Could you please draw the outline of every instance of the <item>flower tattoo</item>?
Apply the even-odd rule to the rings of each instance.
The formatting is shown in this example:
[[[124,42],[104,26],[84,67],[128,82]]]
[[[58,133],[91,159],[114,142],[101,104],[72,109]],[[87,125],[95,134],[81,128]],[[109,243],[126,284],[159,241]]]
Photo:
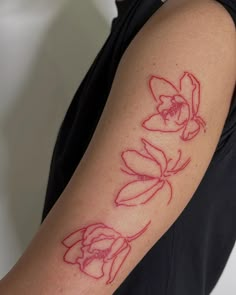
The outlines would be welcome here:
[[[150,131],[169,132],[176,132],[181,131],[180,138],[185,141],[191,140],[200,132],[201,128],[205,131],[206,124],[202,118],[198,115],[200,103],[200,83],[194,76],[194,75],[184,71],[184,75],[181,77],[178,88],[176,87],[170,82],[164,78],[156,76],[152,76],[149,81],[149,86],[154,99],[157,102],[156,113],[148,117],[142,124],[144,128]]]
[[[141,138],[143,149],[139,151],[135,149],[127,149],[121,153],[121,157],[123,165],[122,172],[129,178],[116,193],[114,202],[117,207],[123,206],[132,207],[146,204],[154,198],[167,199],[167,205],[170,204],[173,198],[173,187],[171,177],[184,170],[191,163],[191,158],[182,157],[182,150],[178,149],[178,155],[176,159],[172,159],[168,157],[163,149],[154,145],[145,139]],[[151,221],[140,230],[131,236],[124,235],[113,228],[103,223],[93,223],[74,232],[67,236],[62,242],[63,245],[66,249],[63,257],[63,261],[68,264],[76,266],[85,275],[95,280],[99,280],[103,278],[107,285],[112,283],[132,250],[132,242],[137,239],[145,233],[151,223]],[[156,111],[142,122],[142,127],[151,132],[170,133],[179,132],[180,138],[184,141],[188,141],[196,137],[201,130],[206,131],[206,123],[199,114],[200,100],[201,93],[200,88],[200,83],[192,73],[184,72],[177,87],[163,77],[152,76],[149,81],[149,86],[153,97],[156,103]]]
[[[171,202],[173,195],[172,183],[167,179],[171,176],[176,174],[185,168],[190,163],[190,158],[181,164],[182,153],[179,149],[179,156],[173,165],[172,159],[168,159],[163,150],[162,150],[150,144],[147,140],[143,139],[142,140],[146,154],[141,153],[135,150],[128,150],[122,153],[122,159],[125,165],[125,169],[122,169],[123,172],[135,177],[135,179],[122,187],[117,196],[115,202],[117,206],[136,206],[145,204],[153,198],[160,195],[169,196],[168,205]]]
[[[148,228],[151,222],[151,220],[142,230],[131,236],[124,236],[112,228],[102,223],[95,223],[74,232],[65,238],[62,243],[67,249],[63,258],[66,263],[79,266],[80,271],[92,278],[96,279],[100,279],[107,275],[106,285],[112,283],[131,250],[131,242],[140,237]]]

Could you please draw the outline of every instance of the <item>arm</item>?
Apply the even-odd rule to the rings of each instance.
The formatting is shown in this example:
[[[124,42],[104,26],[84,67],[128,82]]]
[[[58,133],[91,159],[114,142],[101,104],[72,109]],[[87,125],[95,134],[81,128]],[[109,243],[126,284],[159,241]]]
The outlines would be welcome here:
[[[214,1],[180,1],[176,4],[169,0],[146,24],[133,41],[122,58],[104,111],[92,140],[81,162],[68,185],[22,258],[0,284],[0,294],[68,294],[112,294],[135,266],[176,220],[192,197],[206,170],[216,147],[228,110],[235,82],[235,29],[232,21],[224,9]]]

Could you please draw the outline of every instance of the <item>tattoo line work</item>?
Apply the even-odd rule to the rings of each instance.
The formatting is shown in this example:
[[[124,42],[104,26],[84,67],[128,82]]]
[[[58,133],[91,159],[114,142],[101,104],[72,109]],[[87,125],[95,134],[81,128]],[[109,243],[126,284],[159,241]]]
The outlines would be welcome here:
[[[189,158],[183,163],[181,163],[182,151],[179,149],[179,156],[176,162],[173,163],[173,159],[168,159],[164,151],[154,146],[144,139],[142,140],[146,154],[143,154],[135,150],[127,150],[122,153],[122,159],[125,165],[125,169],[122,169],[123,172],[135,177],[135,179],[124,186],[119,191],[115,201],[116,206],[136,206],[145,204],[153,198],[160,195],[169,196],[168,206],[173,198],[173,191],[171,182],[167,179],[171,176],[176,174],[184,169],[189,163],[191,159]]]
[[[134,235],[130,236],[124,236],[113,228],[101,223],[95,223],[82,228],[72,233],[61,242],[67,249],[63,257],[64,262],[74,265],[78,265],[81,272],[88,276],[97,280],[106,277],[106,284],[111,284],[131,251],[131,242],[135,240],[145,233],[151,222],[151,220],[145,227]],[[122,206],[131,207],[145,204],[155,197],[163,195],[168,198],[168,206],[173,198],[173,188],[169,178],[174,175],[185,169],[192,159],[190,158],[182,162],[182,151],[178,150],[179,155],[176,161],[167,157],[163,150],[152,144],[145,139],[141,138],[144,147],[144,151],[140,152],[134,149],[128,149],[122,152],[121,157],[125,167],[121,169],[124,174],[136,178],[123,186],[119,191],[114,201],[116,206]],[[200,132],[201,128],[205,131],[206,124],[202,118],[198,115],[200,103],[200,82],[191,74],[185,71],[177,88],[165,78],[156,76],[152,76],[149,81],[149,86],[154,99],[157,103],[157,112],[151,115],[141,123],[146,130],[166,133],[181,132],[180,138],[184,141],[188,141],[192,139]]]
[[[62,243],[67,249],[67,250],[63,258],[64,262],[74,265],[78,265],[81,272],[90,277],[98,280],[105,276],[108,277],[106,284],[110,284],[115,278],[118,272],[128,256],[131,250],[131,242],[140,237],[148,228],[151,222],[151,220],[145,227],[134,235],[125,237],[111,227],[109,227],[102,223],[95,223],[80,229],[72,233],[63,240]]]
[[[185,71],[179,82],[179,87],[175,87],[170,81],[162,77],[152,76],[149,81],[149,87],[153,97],[157,104],[157,112],[151,115],[143,121],[142,126],[146,129],[150,131],[163,132],[168,133],[181,131],[181,135],[180,138],[185,141],[192,140],[199,132],[202,127],[205,133],[206,122],[198,115],[200,104],[200,98],[201,94],[200,87],[200,83],[193,74],[186,72]]]

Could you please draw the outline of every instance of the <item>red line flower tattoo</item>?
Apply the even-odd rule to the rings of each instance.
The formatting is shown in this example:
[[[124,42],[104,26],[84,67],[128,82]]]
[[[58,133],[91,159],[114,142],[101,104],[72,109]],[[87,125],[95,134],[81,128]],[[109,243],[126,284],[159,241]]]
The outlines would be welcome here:
[[[142,123],[142,126],[149,131],[170,132],[177,132],[181,130],[181,134],[180,138],[185,141],[190,140],[196,136],[202,128],[205,132],[206,123],[198,114],[200,103],[200,84],[194,75],[187,72],[184,73],[180,80],[178,88],[176,87],[169,81],[164,78],[156,76],[152,76],[149,81],[149,86],[154,99],[157,103],[157,113],[150,116]]]
[[[179,156],[173,165],[172,159],[168,159],[163,150],[160,149],[154,146],[144,139],[142,140],[146,154],[143,154],[135,150],[128,150],[122,153],[122,159],[125,165],[125,169],[122,169],[123,172],[135,177],[135,180],[130,182],[121,188],[116,198],[115,202],[117,206],[136,206],[145,204],[153,198],[162,195],[169,197],[168,206],[173,198],[173,190],[172,185],[168,179],[171,176],[176,174],[184,169],[189,163],[191,159],[187,159],[184,163],[181,163],[182,152],[179,149]]]
[[[132,249],[130,243],[140,237],[147,229],[151,222],[151,220],[144,228],[134,235],[125,237],[114,229],[102,223],[95,223],[74,232],[65,238],[62,243],[67,249],[63,259],[66,263],[79,266],[80,271],[92,278],[96,279],[100,279],[106,275],[108,278],[105,284],[110,284],[115,278],[118,272]]]

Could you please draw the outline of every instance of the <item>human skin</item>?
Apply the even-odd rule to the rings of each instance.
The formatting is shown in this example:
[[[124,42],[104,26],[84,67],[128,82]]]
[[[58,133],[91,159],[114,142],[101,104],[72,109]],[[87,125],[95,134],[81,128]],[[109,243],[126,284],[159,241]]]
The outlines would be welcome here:
[[[214,152],[226,118],[235,84],[236,55],[235,28],[231,18],[221,5],[213,1],[179,1],[169,0],[148,21],[134,39],[124,54],[118,68],[107,103],[94,135],[84,156],[69,183],[26,251],[16,265],[0,283],[0,293],[4,295],[22,294],[47,295],[62,294],[71,295],[78,294],[111,295],[143,257],[176,220],[190,200],[204,175]],[[185,128],[190,119],[187,109],[190,103],[182,104],[185,100],[179,97],[180,93],[167,93],[167,90],[159,94],[167,96],[164,105],[154,99],[153,92],[158,93],[160,86],[151,91],[149,85],[153,76],[165,79],[177,87],[178,83],[185,72],[194,76],[200,84],[201,92],[201,99],[194,118],[201,118],[201,130],[188,134],[179,129],[172,132],[163,132],[163,124],[156,131],[152,124],[144,127],[146,121],[164,110],[164,119],[173,120]],[[153,185],[160,185],[154,196],[137,193],[142,185],[147,185],[147,181],[153,181]],[[172,191],[171,195],[162,190],[167,181],[171,184]],[[191,82],[186,88],[193,94]],[[163,158],[174,162],[165,165]],[[173,122],[167,123],[167,128],[175,126]],[[136,181],[142,181],[131,185],[127,191],[127,185]],[[113,264],[118,256],[120,260],[117,265]],[[170,173],[177,169],[178,173]],[[181,159],[180,166],[176,163]],[[191,129],[195,123],[191,122]]]

